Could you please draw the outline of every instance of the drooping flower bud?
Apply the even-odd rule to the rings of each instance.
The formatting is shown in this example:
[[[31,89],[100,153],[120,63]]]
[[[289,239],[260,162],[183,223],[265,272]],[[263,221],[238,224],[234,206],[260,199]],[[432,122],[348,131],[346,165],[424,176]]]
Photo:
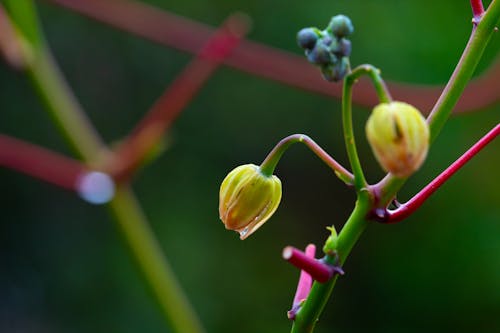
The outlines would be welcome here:
[[[390,172],[398,177],[407,177],[417,170],[423,163],[427,154],[429,143],[429,127],[421,113],[414,107],[406,103],[400,102],[392,102],[388,103],[382,103],[375,107],[366,124],[366,132],[368,140],[376,158],[385,171]]]
[[[281,198],[281,181],[274,175],[268,176],[263,174],[258,166],[251,164],[246,164],[236,168],[229,173],[221,184],[219,198],[219,212],[220,218],[225,225],[226,229],[234,230],[240,233],[240,239],[245,239],[254,232],[271,217],[279,205]]]

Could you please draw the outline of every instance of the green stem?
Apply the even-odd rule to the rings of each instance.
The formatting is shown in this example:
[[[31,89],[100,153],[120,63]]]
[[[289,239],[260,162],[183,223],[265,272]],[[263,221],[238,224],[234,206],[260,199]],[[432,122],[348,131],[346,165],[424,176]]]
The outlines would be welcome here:
[[[312,332],[318,319],[326,304],[334,288],[338,276],[336,275],[333,279],[323,284],[314,282],[308,297],[296,315],[291,333],[308,333]],[[354,209],[338,237],[337,246],[336,250],[338,254],[339,261],[342,266],[349,254],[368,224],[366,217],[372,205],[369,193],[363,190],[359,196]],[[326,261],[333,261],[336,259],[327,255]]]
[[[478,24],[474,27],[468,42],[462,55],[451,77],[427,119],[430,127],[431,143],[436,138],[449,117],[463,92],[468,82],[472,77],[485,49],[495,30],[495,26],[498,24],[500,17],[500,0],[493,0]]]
[[[461,58],[455,70],[442,94],[428,118],[429,125],[431,130],[431,141],[436,138],[453,109],[475,69],[500,17],[500,0],[493,0],[480,22],[474,30]],[[330,295],[337,280],[337,276],[325,284],[314,283],[307,300],[297,314],[292,329],[292,333],[311,333]],[[372,208],[373,203],[368,192],[359,192],[357,204],[353,212],[339,235],[337,248],[340,262],[344,263],[350,251],[367,225],[366,215]],[[343,116],[347,149],[355,178],[355,185],[357,189],[363,188],[364,178],[357,154],[352,131],[351,106],[352,85],[356,79],[355,70],[344,80],[343,111]],[[388,174],[385,178],[371,189],[377,196],[377,205],[383,206],[387,205],[407,179],[398,178]],[[389,94],[384,95],[383,85],[376,86],[381,102],[386,97],[390,101]],[[377,76],[371,76],[373,80]]]
[[[262,163],[260,167],[262,173],[267,176],[272,176],[279,161],[284,153],[291,145],[299,142],[303,143],[325,163],[332,169],[340,180],[349,185],[353,184],[353,175],[335,160],[307,135],[301,134],[294,134],[283,139],[275,146]]]
[[[371,78],[376,90],[378,96],[381,102],[391,102],[391,97],[380,75],[380,71],[371,65],[361,65],[352,70],[352,72],[347,75],[344,80],[342,102],[342,117],[344,133],[344,138],[349,159],[354,175],[354,185],[357,191],[359,191],[367,185],[357,151],[352,122],[352,94],[353,86],[362,75],[367,75]]]
[[[59,69],[55,63],[47,47],[42,45],[35,53],[35,57],[28,67],[27,70],[32,82],[44,104],[47,110],[71,147],[77,154],[87,162],[94,161],[106,148],[100,138],[83,111],[70,89],[67,85]]]
[[[22,21],[14,23],[23,29],[22,33],[28,36],[34,48],[34,60],[29,65],[28,72],[36,89],[40,95],[49,112],[76,153],[88,164],[94,164],[106,148],[95,130],[87,119],[52,58],[36,21],[36,15],[32,2],[27,0],[9,0],[12,18]],[[146,281],[150,286],[161,306],[164,316],[171,325],[174,331],[180,333],[202,333],[203,329],[196,315],[184,295],[168,263],[162,253],[161,248],[131,191],[124,185],[118,188],[114,199],[110,202],[109,206],[114,215],[128,245],[144,275]]]
[[[131,251],[137,260],[165,315],[175,332],[192,333],[199,333],[204,331],[188,300],[183,293],[181,288],[160,246],[143,213],[139,204],[128,187],[125,185],[118,188],[114,199],[108,206],[115,217],[121,230],[123,235],[129,246]]]
[[[493,0],[490,4],[484,15],[477,26],[473,28],[470,38],[458,63],[446,86],[427,119],[430,129],[431,142],[434,141],[442,129],[445,123],[451,114],[454,107],[458,101],[465,88],[467,83],[471,78],[484,51],[495,30],[496,25],[500,19],[500,0]],[[407,178],[398,178],[389,174],[377,184],[374,187],[379,194],[378,206],[384,207],[389,203],[405,182]]]

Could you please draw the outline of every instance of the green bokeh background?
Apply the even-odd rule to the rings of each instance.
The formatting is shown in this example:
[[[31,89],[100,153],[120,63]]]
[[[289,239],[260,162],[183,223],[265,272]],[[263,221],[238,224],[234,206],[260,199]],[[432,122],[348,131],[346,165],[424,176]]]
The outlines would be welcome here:
[[[307,133],[341,162],[348,165],[342,139],[339,101],[298,90],[224,67],[217,72],[182,114],[167,135],[169,148],[162,156],[136,176],[133,185],[162,246],[208,332],[272,333],[289,331],[287,316],[299,272],[280,258],[282,248],[288,244],[303,248],[311,242],[321,246],[327,235],[325,227],[333,222],[339,230],[352,208],[354,197],[317,158],[303,147],[292,147],[276,169],[284,188],[282,203],[274,217],[258,232],[242,243],[235,233],[226,231],[218,218],[218,186],[227,172],[239,164],[260,162],[279,139],[293,133]],[[447,183],[405,223],[389,226],[371,224],[354,250],[318,326],[317,332],[500,332],[500,141],[496,141]],[[105,208],[92,206],[70,193],[9,170],[0,168],[0,332],[170,332]],[[163,9],[216,26],[237,9],[252,16],[254,27],[248,38],[300,54],[295,42],[295,32],[306,25],[324,26],[333,14],[347,13],[355,23],[352,63],[369,62],[381,68],[386,79],[425,84],[442,84],[448,79],[471,30],[469,2],[452,0],[388,1],[359,0],[317,1],[214,1],[146,1]],[[59,64],[89,116],[107,142],[111,143],[124,137],[192,56],[120,32],[45,2],[38,2],[44,30]],[[66,154],[71,154],[22,73],[15,72],[0,63],[0,132],[34,142]],[[434,146],[424,167],[410,180],[399,197],[409,198],[499,121],[499,104],[491,108],[451,118]],[[362,132],[368,110],[355,107],[354,115],[360,154],[369,180],[375,181],[383,174],[372,157]],[[500,49],[500,36],[495,36],[477,72],[485,70]]]

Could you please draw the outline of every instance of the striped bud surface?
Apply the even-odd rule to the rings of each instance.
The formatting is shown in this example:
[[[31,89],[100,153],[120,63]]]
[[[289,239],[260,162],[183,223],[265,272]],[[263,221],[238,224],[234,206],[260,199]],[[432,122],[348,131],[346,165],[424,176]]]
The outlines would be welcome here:
[[[366,132],[367,138],[376,158],[384,170],[393,174],[398,177],[407,177],[413,173],[422,165],[426,158],[429,145],[429,127],[421,113],[414,107],[406,103],[394,101],[396,102],[382,103],[375,107],[366,124]]]
[[[267,221],[276,210],[280,202],[282,193],[281,186],[281,182],[275,175],[267,176],[261,173],[259,166],[251,164],[247,164],[238,167],[231,171],[222,182],[219,195],[219,214],[222,221],[227,229],[237,231],[240,235],[240,239],[244,239],[248,237]]]

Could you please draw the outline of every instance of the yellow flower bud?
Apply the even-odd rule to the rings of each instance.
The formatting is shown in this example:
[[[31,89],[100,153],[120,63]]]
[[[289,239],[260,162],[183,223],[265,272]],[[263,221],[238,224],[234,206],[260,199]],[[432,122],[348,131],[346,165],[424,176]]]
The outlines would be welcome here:
[[[429,127],[421,113],[414,107],[406,103],[400,102],[392,102],[388,103],[382,103],[375,107],[366,124],[366,132],[368,140],[376,158],[386,172],[390,172],[398,177],[407,177],[417,170],[423,163],[427,154],[429,143]]]
[[[240,233],[240,239],[245,239],[254,232],[271,217],[279,205],[281,198],[281,181],[274,175],[269,176],[262,174],[258,166],[251,164],[246,164],[236,168],[229,173],[221,184],[219,198],[219,212],[220,218],[225,225],[226,229],[234,230]]]

